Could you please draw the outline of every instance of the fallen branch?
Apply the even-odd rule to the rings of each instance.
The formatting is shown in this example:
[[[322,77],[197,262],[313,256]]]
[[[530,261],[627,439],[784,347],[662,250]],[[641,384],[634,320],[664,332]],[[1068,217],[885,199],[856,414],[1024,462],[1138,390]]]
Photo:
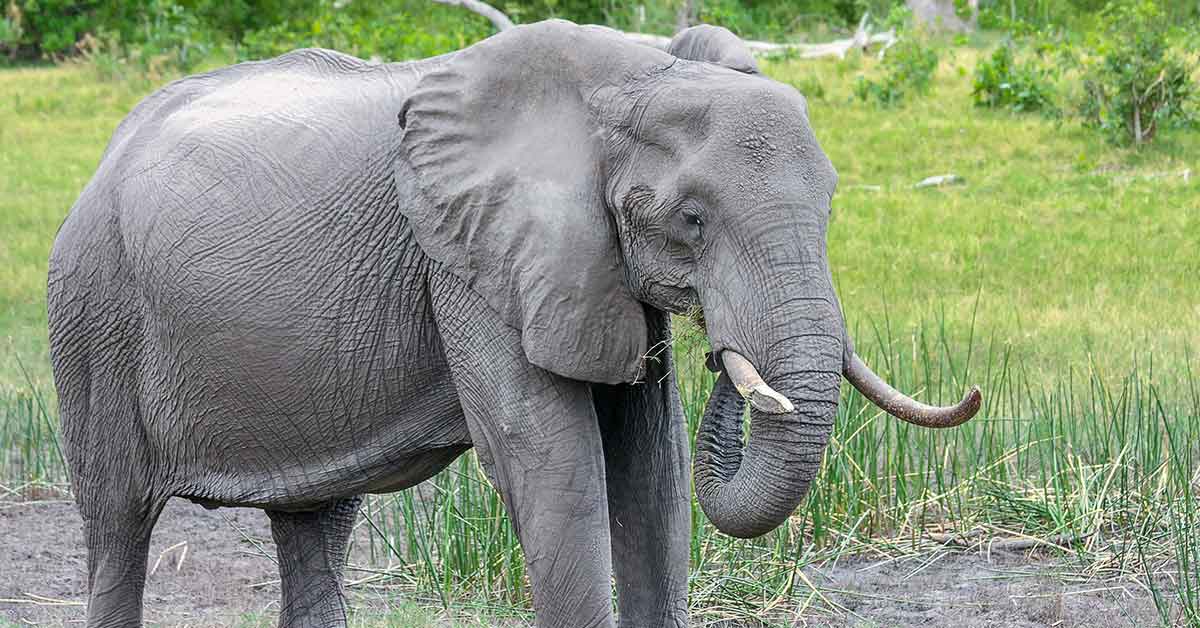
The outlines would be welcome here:
[[[883,44],[879,56],[899,40],[893,28],[881,33],[871,33],[868,24],[869,14],[864,13],[854,35],[850,38],[815,44],[801,43],[779,43],[750,40],[743,40],[744,45],[756,56],[772,56],[792,53],[803,59],[807,59],[834,56],[842,59],[851,50],[856,48],[867,51],[871,45]],[[671,37],[640,33],[622,32],[626,37],[639,43],[666,50],[672,41]]]
[[[86,602],[57,599],[30,593],[26,593],[26,598],[0,598],[0,603],[9,604],[29,604],[37,606],[84,606]]]
[[[1073,545],[1085,541],[1090,535],[1059,534],[1045,539],[1030,537],[995,540],[986,544],[986,548],[990,551],[1020,552],[1042,547],[1054,547],[1066,551]]]
[[[883,46],[879,53],[879,57],[898,40],[893,28],[885,32],[871,34],[868,23],[869,14],[865,12],[854,35],[850,38],[815,44],[801,43],[779,43],[749,40],[742,40],[746,47],[755,55],[764,56],[795,54],[800,58],[807,59],[834,56],[842,59],[852,49],[858,48],[866,52],[870,46],[878,44]],[[464,8],[489,19],[497,31],[503,31],[513,27],[513,23],[502,11],[480,0],[432,0],[437,3]],[[632,41],[664,50],[669,48],[672,37],[642,33],[617,31]]]
[[[932,540],[943,545],[961,547],[959,548],[976,547],[990,551],[1013,552],[1020,552],[1042,547],[1054,547],[1065,550],[1076,543],[1085,541],[1091,535],[1061,534],[1045,538],[1039,538],[1030,536],[993,538],[986,538],[983,529],[973,529],[961,534],[928,533],[928,537]]]

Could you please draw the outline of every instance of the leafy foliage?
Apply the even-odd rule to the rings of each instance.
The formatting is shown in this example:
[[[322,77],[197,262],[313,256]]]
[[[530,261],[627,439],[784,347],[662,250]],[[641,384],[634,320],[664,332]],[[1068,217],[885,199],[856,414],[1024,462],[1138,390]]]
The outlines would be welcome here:
[[[1015,61],[1013,49],[1009,43],[996,49],[989,58],[981,58],[976,67],[972,95],[976,106],[992,108],[1004,108],[1016,112],[1042,111],[1052,113],[1057,110],[1053,102],[1054,91],[1050,71],[1031,63],[1019,63]]]
[[[492,33],[486,21],[460,8],[437,5],[429,0],[398,0],[382,3],[335,0],[125,0],[118,2],[95,0],[0,0],[6,11],[0,23],[0,53],[22,58],[59,57],[82,53],[79,43],[100,40],[114,54],[154,57],[182,48],[177,60],[185,66],[198,50],[227,44],[251,48],[243,57],[309,45],[327,45],[360,55],[403,58],[444,52]],[[855,24],[865,10],[881,16],[902,0],[709,0],[699,3],[701,21],[724,25],[740,35],[755,38],[783,38],[819,25],[843,29]],[[680,0],[650,0],[636,4],[605,0],[494,0],[494,4],[519,24],[557,16],[582,23],[599,23],[621,28],[667,33],[673,31]],[[288,46],[289,36],[298,40]]]
[[[1088,124],[1103,131],[1113,142],[1139,144],[1152,141],[1161,127],[1189,125],[1195,123],[1196,84],[1192,76],[1197,64],[1172,50],[1173,27],[1157,3],[1147,0],[1133,2],[1111,2],[1100,14],[1100,28],[1091,41],[1091,53],[1082,77],[1085,95],[1080,110]]]
[[[1031,30],[1036,30],[1050,26],[1063,26],[1072,25],[1082,17],[1093,14],[1102,8],[1106,0],[980,0],[980,27],[1003,30],[1019,34]]]
[[[938,62],[937,51],[915,36],[905,36],[895,45],[888,50],[882,63],[885,75],[879,80],[869,79],[860,75],[855,86],[855,94],[861,100],[874,102],[881,106],[893,106],[898,104],[911,92],[928,93]]]
[[[383,7],[376,3],[354,2],[344,6],[332,0],[320,0],[309,13],[298,14],[272,25],[245,33],[237,54],[242,59],[267,58],[302,47],[321,47],[334,49],[364,58],[408,59],[431,56],[458,49],[484,38],[492,33],[492,26],[485,18],[464,10],[423,0],[405,0]]]

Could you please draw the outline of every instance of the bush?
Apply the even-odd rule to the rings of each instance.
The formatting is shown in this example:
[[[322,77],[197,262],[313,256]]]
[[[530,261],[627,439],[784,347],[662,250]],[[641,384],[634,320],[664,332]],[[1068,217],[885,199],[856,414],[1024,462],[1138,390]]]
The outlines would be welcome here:
[[[295,16],[272,26],[246,33],[238,50],[239,59],[253,59],[271,57],[302,47],[320,47],[329,48],[364,58],[395,60],[427,57],[459,49],[492,34],[493,28],[488,20],[464,9],[434,3],[427,0],[402,0],[382,9],[378,3],[354,2],[339,7],[333,0],[323,0],[309,13]]]
[[[1194,104],[1196,86],[1192,78],[1196,65],[1171,49],[1172,25],[1155,2],[1140,0],[1134,2],[1112,2],[1100,13],[1100,28],[1091,41],[1090,57],[1084,66],[1083,81],[1085,99],[1080,108],[1087,124],[1103,131],[1113,142],[1140,144],[1151,141],[1160,128],[1193,124],[1196,116],[1190,109]]]
[[[912,34],[906,34],[897,44],[888,49],[881,65],[885,75],[878,81],[859,76],[854,89],[856,96],[862,101],[873,101],[881,106],[893,106],[901,102],[909,92],[927,93],[932,82],[932,78],[938,64],[938,53]]]
[[[204,21],[202,12],[180,0],[143,0],[103,3],[68,0],[9,0],[0,31],[0,49],[11,58],[46,58],[57,59],[78,54],[94,54],[98,46],[109,53],[134,62],[143,67],[170,65],[186,70],[208,55],[219,38]]]
[[[1085,30],[1094,24],[1094,18],[1104,7],[1109,0],[979,0],[980,15],[979,24],[982,29],[1003,30],[1018,35],[1043,29],[1047,27],[1066,28],[1077,31]],[[1193,0],[1162,0],[1161,5],[1169,22],[1179,24],[1194,23],[1200,19],[1200,3]]]
[[[1016,112],[1040,111],[1054,113],[1052,78],[1049,71],[1032,63],[1016,63],[1011,45],[1005,44],[996,49],[989,58],[981,59],[976,65],[972,95],[976,106],[992,108],[1004,108]]]
[[[381,49],[404,50],[407,57],[425,50],[444,51],[451,42],[476,39],[478,18],[458,7],[429,7],[431,0],[396,0],[385,3],[342,0],[41,0],[0,0],[0,54],[26,58],[55,58],[79,53],[77,46],[86,36],[116,43],[127,51],[149,46],[156,55],[176,41],[185,46],[250,43],[260,49],[275,49],[288,33],[310,40],[344,41],[356,50]],[[701,20],[723,25],[748,38],[783,39],[814,24],[850,28],[866,9],[880,16],[901,0],[707,0],[699,4]],[[665,34],[673,30],[680,0],[651,0],[641,3],[623,3],[610,0],[497,0],[492,2],[520,24],[557,16],[583,23],[602,23],[625,29],[638,28]],[[407,43],[399,43],[405,29],[426,32],[432,39],[426,41],[414,33]],[[365,15],[372,15],[378,22],[365,22]],[[455,12],[463,14],[453,19],[445,16]]]

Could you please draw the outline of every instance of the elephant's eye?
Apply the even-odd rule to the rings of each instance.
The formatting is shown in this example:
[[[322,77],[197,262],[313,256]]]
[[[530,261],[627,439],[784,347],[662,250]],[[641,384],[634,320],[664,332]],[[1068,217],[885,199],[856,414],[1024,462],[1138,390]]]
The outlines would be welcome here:
[[[690,247],[696,247],[701,245],[704,239],[704,222],[697,207],[684,207],[671,218],[670,237],[677,243]]]

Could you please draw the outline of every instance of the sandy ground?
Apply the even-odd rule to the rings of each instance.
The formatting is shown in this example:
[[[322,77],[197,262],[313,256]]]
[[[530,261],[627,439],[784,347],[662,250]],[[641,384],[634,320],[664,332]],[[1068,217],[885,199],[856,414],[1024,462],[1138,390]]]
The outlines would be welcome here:
[[[1058,561],[1024,556],[947,553],[900,561],[853,559],[804,571],[843,612],[808,612],[795,622],[799,626],[921,626],[965,628],[1054,626],[1059,627],[1155,626],[1160,624],[1149,595],[1135,585],[1112,582],[1078,582],[1066,576],[1069,570]],[[279,595],[275,564],[262,553],[274,555],[267,518],[261,511],[246,509],[207,510],[179,499],[171,501],[155,529],[149,563],[158,564],[148,578],[145,601],[147,624],[161,626],[237,626],[247,614],[271,615]],[[84,577],[85,556],[78,513],[69,501],[36,501],[32,502],[0,502],[0,625],[82,625],[86,584]],[[355,605],[379,605],[379,593],[354,592]],[[365,551],[364,544],[357,543],[356,553]]]

